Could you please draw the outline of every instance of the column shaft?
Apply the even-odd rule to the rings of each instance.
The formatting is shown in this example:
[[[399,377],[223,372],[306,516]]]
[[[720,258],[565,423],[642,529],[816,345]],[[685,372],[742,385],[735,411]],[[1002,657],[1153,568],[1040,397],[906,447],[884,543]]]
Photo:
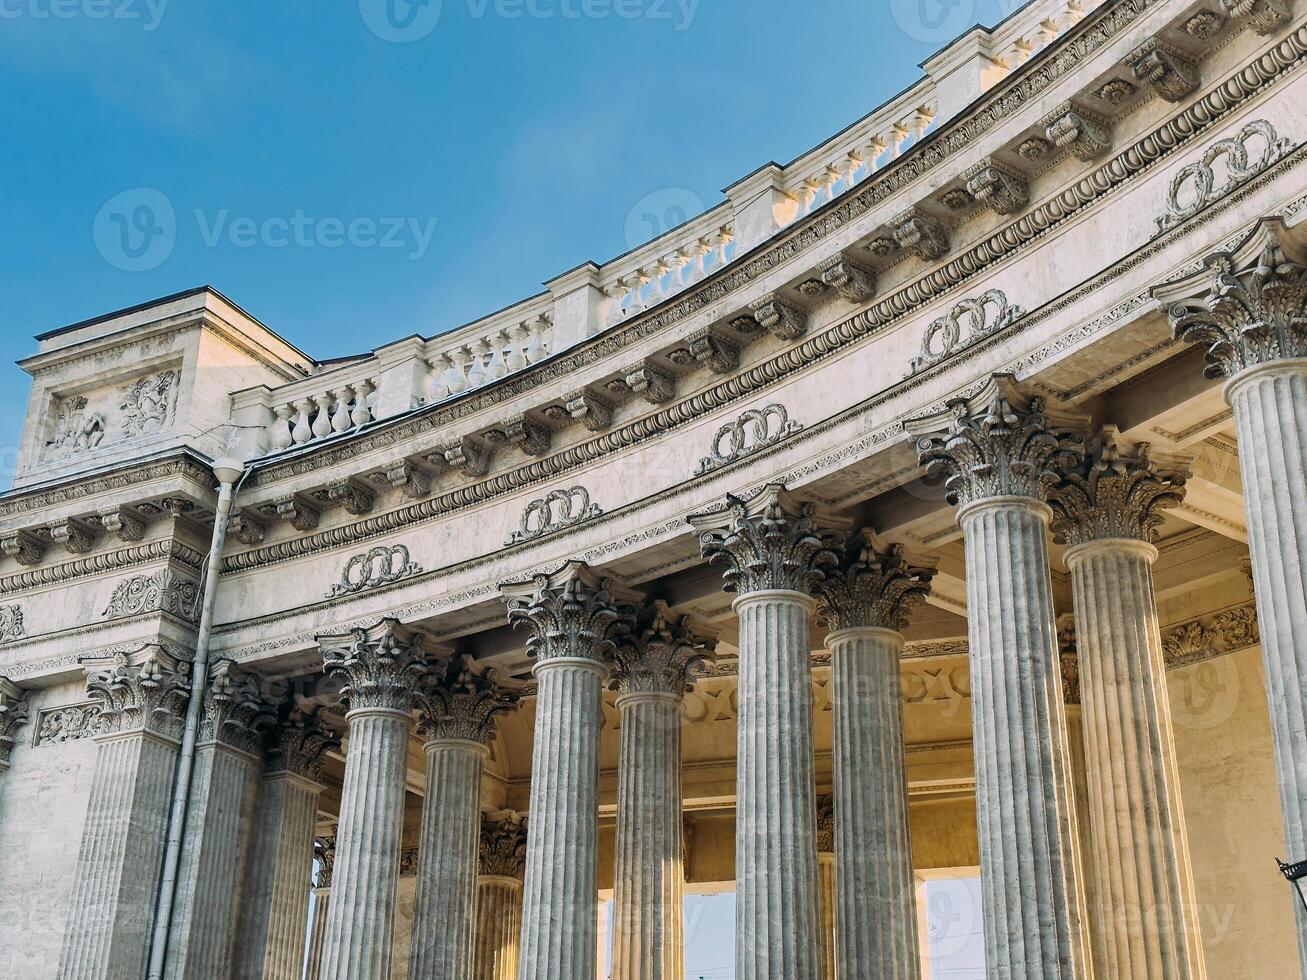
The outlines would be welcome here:
[[[621,736],[614,877],[615,889],[613,980],[681,980],[684,974],[683,947],[683,872],[681,754],[681,695],[641,693],[620,696]]]
[[[314,835],[320,789],[320,785],[290,773],[282,772],[266,776],[261,783],[251,838],[234,971],[237,980],[299,980],[303,974],[305,941],[307,936]]]
[[[835,793],[837,959],[839,976],[861,980],[900,980],[920,976],[914,877],[910,842],[899,661],[904,638],[895,630],[867,627],[841,630],[827,639],[831,655]]]
[[[1178,779],[1151,571],[1156,549],[1140,540],[1107,539],[1076,546],[1066,556],[1072,575],[1086,760],[1089,782],[1090,830],[1098,888],[1095,964],[1108,975],[1155,980],[1178,980],[1203,976],[1186,931],[1186,913],[1196,911],[1183,828]]]
[[[837,876],[835,855],[822,852],[819,856],[820,926],[822,942],[823,963],[826,977],[831,980],[837,976],[837,907],[836,880]]]
[[[530,825],[524,888],[520,980],[591,980],[596,975],[598,751],[601,717],[602,682],[607,670],[595,660],[558,658],[537,662],[538,686],[529,816]]]
[[[406,754],[411,721],[407,713],[390,709],[361,709],[348,713],[348,746],[337,836],[337,845],[320,980],[389,980],[398,885],[406,778]]]
[[[472,980],[477,870],[481,828],[480,797],[483,762],[489,750],[477,741],[429,741],[425,748],[428,766],[422,823],[409,980]]]
[[[307,980],[316,980],[320,976],[323,959],[323,952],[331,894],[331,888],[314,888],[313,893],[314,900],[311,920],[309,928],[308,950],[304,975]]]
[[[1307,470],[1307,360],[1275,362],[1247,370],[1232,381],[1227,390],[1238,428],[1241,468],[1260,633],[1284,823],[1288,862],[1307,860],[1307,496],[1303,492],[1304,474]],[[1301,963],[1307,976],[1307,915],[1294,894],[1285,896],[1294,903]]]
[[[744,978],[784,977],[788,980],[822,980],[823,970],[819,929],[814,771],[811,702],[811,658],[808,620],[815,603],[803,593],[775,590],[744,594],[733,603],[740,620],[736,859],[737,893],[737,973]]]
[[[137,732],[101,737],[96,763],[58,972],[60,980],[101,980],[145,975],[158,885],[164,850],[171,793],[178,754],[178,743],[153,734]]]
[[[1048,551],[1049,507],[1028,498],[998,497],[965,506],[958,515],[965,537],[974,750],[976,762],[977,811],[988,972],[993,977],[1083,978],[1084,974],[1075,838]]]
[[[474,955],[474,980],[518,980],[519,954],[519,943],[522,924],[522,883],[515,879],[496,876],[481,876],[477,888],[477,925]]]

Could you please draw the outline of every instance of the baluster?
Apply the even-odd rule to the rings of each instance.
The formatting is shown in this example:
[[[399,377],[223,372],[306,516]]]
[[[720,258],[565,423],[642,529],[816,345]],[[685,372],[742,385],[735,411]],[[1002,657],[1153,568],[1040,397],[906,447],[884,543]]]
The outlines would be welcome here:
[[[892,158],[898,158],[902,153],[904,144],[911,134],[911,131],[906,122],[901,121],[894,124],[891,130],[890,137],[890,143]]]
[[[671,275],[668,286],[668,295],[674,295],[685,289],[689,284],[686,277],[691,261],[690,246],[686,246],[679,249],[670,257]]]
[[[917,109],[914,119],[914,133],[916,138],[914,142],[920,142],[930,128],[935,118],[935,113],[931,107],[923,105]]]
[[[627,291],[627,287],[623,280],[619,279],[603,287],[603,291],[608,301],[609,306],[605,322],[607,326],[612,326],[620,322],[624,317],[624,310],[622,301]]]
[[[445,399],[451,394],[446,380],[447,374],[453,363],[447,353],[440,353],[428,361],[430,375],[427,384],[427,396],[428,404],[435,404]]]
[[[734,240],[734,232],[728,227],[723,227],[709,239],[713,252],[713,271],[720,268],[729,263],[728,250]]]
[[[1072,27],[1079,23],[1086,15],[1086,10],[1084,4],[1079,0],[1069,0],[1064,4],[1063,13],[1068,28]]]
[[[546,346],[544,331],[548,321],[542,316],[538,316],[530,322],[530,337],[524,353],[529,363],[534,364],[548,357],[549,352]]]
[[[468,385],[471,389],[484,385],[489,379],[485,367],[485,359],[487,347],[486,342],[482,339],[478,339],[469,346],[471,361],[467,376]]]
[[[855,149],[847,154],[840,167],[840,178],[843,183],[842,191],[846,192],[855,186],[857,182],[856,175],[865,162],[860,153]]]
[[[799,212],[801,216],[809,213],[813,209],[816,198],[820,188],[818,182],[812,178],[806,178],[794,192],[800,203]]]
[[[555,348],[553,336],[553,325],[551,316],[542,313],[537,319],[536,333],[537,331],[536,345],[539,351],[541,359],[547,358],[555,352]]]
[[[294,403],[295,409],[298,414],[292,434],[293,440],[296,444],[302,445],[310,441],[313,436],[313,432],[310,420],[310,410],[313,404],[310,398],[299,399]]]
[[[648,275],[650,286],[646,308],[651,308],[661,302],[668,295],[665,283],[665,277],[671,272],[671,267],[665,259],[659,258],[648,267]]]
[[[1034,51],[1034,45],[1028,38],[1020,37],[1015,40],[1009,56],[1006,60],[1015,68],[1026,62],[1032,55]]]
[[[835,167],[828,164],[821,174],[817,178],[819,189],[817,206],[822,206],[835,198],[834,187],[840,178],[840,171]]]
[[[502,330],[490,337],[491,351],[490,357],[487,367],[487,372],[490,379],[494,380],[504,377],[508,372],[505,354],[505,350],[509,342],[509,337],[506,330]]]
[[[293,406],[289,404],[283,404],[274,407],[275,420],[271,426],[270,444],[273,451],[281,451],[289,448],[295,444],[290,420],[294,412]]]
[[[372,386],[369,380],[365,380],[352,385],[355,396],[351,419],[355,427],[361,427],[372,421],[372,413],[370,407],[369,397],[372,391]]]
[[[317,409],[312,426],[312,434],[315,439],[323,439],[332,434],[331,403],[331,397],[330,392],[315,396],[313,400]]]
[[[1050,17],[1041,21],[1039,25],[1040,34],[1039,45],[1041,49],[1052,43],[1057,37],[1060,32],[1059,25],[1054,17]]]
[[[874,134],[861,152],[866,162],[866,168],[861,179],[865,179],[878,169],[880,159],[886,150],[886,143],[884,137]]]
[[[447,387],[451,394],[457,395],[469,389],[469,383],[467,378],[471,356],[470,351],[464,346],[450,352],[451,360],[451,366],[446,376]]]
[[[352,393],[348,386],[342,386],[334,391],[335,403],[335,409],[330,421],[332,431],[339,433],[347,432],[352,426],[350,407]]]
[[[684,277],[687,285],[691,285],[703,279],[707,274],[706,261],[712,250],[706,239],[700,238],[686,247],[689,261]]]
[[[506,367],[509,373],[515,373],[529,365],[524,352],[531,331],[525,320],[512,328],[513,336],[512,346],[506,360]]]

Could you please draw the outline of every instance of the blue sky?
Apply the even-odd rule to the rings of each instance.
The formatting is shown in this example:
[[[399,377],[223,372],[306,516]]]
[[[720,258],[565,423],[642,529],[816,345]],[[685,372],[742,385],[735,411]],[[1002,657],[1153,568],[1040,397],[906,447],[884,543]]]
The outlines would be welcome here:
[[[719,201],[721,189],[771,158],[785,163],[912,82],[919,62],[967,25],[998,21],[1013,0],[832,0],[802,5],[780,0],[422,0],[414,7],[407,0],[0,0],[0,91],[4,91],[0,173],[4,234],[0,239],[0,364],[34,352],[34,333],[208,282],[316,358],[370,349],[395,337],[446,330],[540,290],[543,281],[589,258],[604,261],[638,243],[636,205],[648,196],[687,209]],[[159,194],[177,215],[171,251],[145,271],[128,271],[104,217],[107,202],[137,187]],[[15,446],[28,388],[24,373],[0,365],[0,447]],[[335,222],[363,221],[363,237],[333,248]],[[368,239],[368,222],[403,226],[390,248]],[[273,219],[271,239],[248,232]],[[281,230],[297,222],[308,231],[298,236]]]

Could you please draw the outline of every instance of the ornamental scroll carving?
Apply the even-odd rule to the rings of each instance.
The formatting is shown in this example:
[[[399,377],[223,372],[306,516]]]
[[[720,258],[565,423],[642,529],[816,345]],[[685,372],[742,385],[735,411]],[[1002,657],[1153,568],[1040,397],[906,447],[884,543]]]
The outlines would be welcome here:
[[[0,643],[21,639],[26,636],[23,611],[19,605],[0,606]]]
[[[763,449],[777,444],[789,436],[802,430],[803,426],[789,417],[787,408],[775,402],[762,408],[746,411],[736,420],[721,427],[716,434],[710,446],[710,455],[700,460],[694,475],[702,475],[723,467]]]
[[[119,583],[102,615],[109,620],[155,612],[168,612],[191,624],[199,619],[199,586],[166,568],[151,575],[140,575]]]
[[[1249,603],[1164,630],[1162,636],[1163,653],[1167,669],[1173,669],[1211,659],[1260,644],[1260,636],[1255,604]]]
[[[1280,137],[1270,121],[1258,119],[1249,123],[1233,136],[1218,141],[1210,145],[1199,160],[1184,167],[1175,175],[1169,189],[1165,212],[1157,221],[1159,234],[1171,229],[1280,161],[1295,148],[1291,141]],[[1219,163],[1226,176],[1225,181],[1217,185],[1217,167]],[[1255,162],[1249,162],[1252,150],[1257,152]]]
[[[592,503],[588,490],[580,485],[566,489],[555,490],[544,497],[533,501],[525,508],[520,520],[519,528],[510,534],[505,543],[509,545],[535,540],[564,529],[575,526],[601,515],[603,511],[597,504]]]
[[[99,727],[99,706],[93,702],[52,708],[41,712],[38,717],[35,746],[60,744],[95,736]]]
[[[361,592],[397,582],[422,574],[424,570],[421,565],[413,561],[405,545],[375,547],[365,553],[353,556],[347,562],[342,572],[341,580],[328,591],[327,598],[336,598]]]
[[[947,316],[938,318],[927,327],[922,339],[920,355],[910,362],[909,378],[1010,325],[1026,313],[1023,308],[1010,303],[1005,293],[993,288],[980,296],[960,301]],[[968,334],[963,338],[964,319]]]

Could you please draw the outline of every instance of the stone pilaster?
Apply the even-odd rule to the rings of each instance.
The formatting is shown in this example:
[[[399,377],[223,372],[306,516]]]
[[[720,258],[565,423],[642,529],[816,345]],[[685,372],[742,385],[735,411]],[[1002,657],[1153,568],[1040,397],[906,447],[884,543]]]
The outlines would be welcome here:
[[[293,707],[281,722],[266,757],[247,858],[233,975],[238,980],[301,980],[309,912],[309,893],[304,884],[311,879],[323,760],[328,752],[339,747],[339,738],[325,720],[320,708],[309,712]]]
[[[320,866],[312,892],[313,898],[309,929],[307,961],[304,976],[308,980],[317,980],[321,971],[322,958],[330,900],[336,841],[334,836],[316,839],[314,843],[314,854]]]
[[[573,561],[552,574],[502,587],[512,625],[529,630],[528,651],[535,659],[534,673],[538,683],[530,804],[531,821],[524,889],[519,980],[588,979],[596,974],[598,749],[603,687],[618,640],[631,629],[638,595],[598,575],[584,563]]]
[[[613,980],[682,980],[684,973],[683,924],[683,802],[681,781],[682,707],[691,667],[705,657],[713,644],[699,638],[687,620],[675,620],[661,602],[654,607],[650,624],[629,643],[620,644],[617,651],[617,707],[621,718],[614,887]]]
[[[88,692],[101,708],[97,756],[57,976],[64,980],[103,980],[113,977],[139,977],[145,974],[166,837],[173,782],[189,692],[189,665],[156,646],[148,646],[132,654],[84,660]]]
[[[0,776],[9,769],[11,751],[16,739],[17,731],[28,720],[28,706],[23,691],[6,678],[0,676]]]
[[[811,591],[839,561],[840,535],[819,527],[814,506],[801,503],[782,486],[770,484],[747,500],[731,497],[721,509],[691,516],[705,558],[725,565],[725,589],[739,594],[733,606],[739,618],[736,871],[737,882],[736,969],[741,977],[786,977],[792,980],[820,980],[824,975],[819,924],[809,619],[816,607]]]
[[[275,724],[275,713],[255,677],[240,670],[230,660],[218,660],[210,666],[199,730],[164,970],[166,980],[199,980],[231,974],[238,908],[243,904],[242,877],[261,764],[263,734]]]
[[[479,877],[477,887],[477,921],[473,971],[474,980],[518,980],[519,948],[522,920],[522,882],[526,864],[527,844],[526,824],[520,814],[505,813],[483,817],[480,845]]]
[[[913,421],[907,428],[919,437],[919,455],[932,474],[943,474],[949,502],[961,505],[958,517],[965,539],[974,754],[976,763],[978,829],[988,973],[995,977],[1081,978],[1087,976],[1075,814],[1070,777],[1048,549],[1048,529],[1052,511],[1044,499],[1046,487],[1056,477],[1060,463],[1077,460],[1082,441],[1048,413],[1041,400],[1024,398],[1008,376],[999,376],[970,400],[955,400],[942,416]]]
[[[422,636],[389,619],[371,627],[340,636],[318,637],[328,674],[345,678],[341,696],[347,706],[348,745],[338,825],[336,854],[320,980],[390,980],[406,786],[406,755],[415,696],[422,684],[439,671],[425,651]]]
[[[1307,465],[1307,250],[1293,240],[1280,219],[1262,221],[1238,250],[1209,255],[1204,270],[1184,280],[1155,289],[1153,295],[1167,303],[1175,336],[1207,347],[1207,376],[1228,378],[1225,393],[1235,418],[1262,648],[1289,862],[1307,860],[1307,496],[1301,490]],[[1296,913],[1302,970],[1307,974],[1307,915],[1296,895],[1286,894]]]
[[[837,912],[838,900],[836,890],[837,874],[836,870],[835,811],[833,797],[828,796],[817,799],[817,842],[819,869],[820,926],[825,976],[830,980],[837,976]]]
[[[911,851],[899,663],[904,641],[901,631],[910,612],[928,594],[932,572],[909,565],[898,547],[880,547],[868,530],[852,540],[843,562],[819,587],[830,650],[834,764],[837,972],[840,976],[900,980],[920,976],[915,886]]]
[[[1154,980],[1204,977],[1200,941],[1186,927],[1196,917],[1196,901],[1188,856],[1151,568],[1158,553],[1150,542],[1166,508],[1182,501],[1184,477],[1174,470],[1161,470],[1150,458],[1146,444],[1124,453],[1109,429],[1086,458],[1050,492],[1056,539],[1071,546],[1064,557],[1073,577],[1079,698],[1082,707],[1090,824],[1097,907],[1091,921],[1095,967],[1109,975]]]
[[[441,683],[420,699],[419,733],[425,737],[424,749],[428,766],[423,809],[409,975],[409,980],[472,980],[478,868],[481,829],[480,798],[483,764],[496,733],[495,717],[515,707],[517,695],[499,686],[492,673],[479,672],[468,658]]]

